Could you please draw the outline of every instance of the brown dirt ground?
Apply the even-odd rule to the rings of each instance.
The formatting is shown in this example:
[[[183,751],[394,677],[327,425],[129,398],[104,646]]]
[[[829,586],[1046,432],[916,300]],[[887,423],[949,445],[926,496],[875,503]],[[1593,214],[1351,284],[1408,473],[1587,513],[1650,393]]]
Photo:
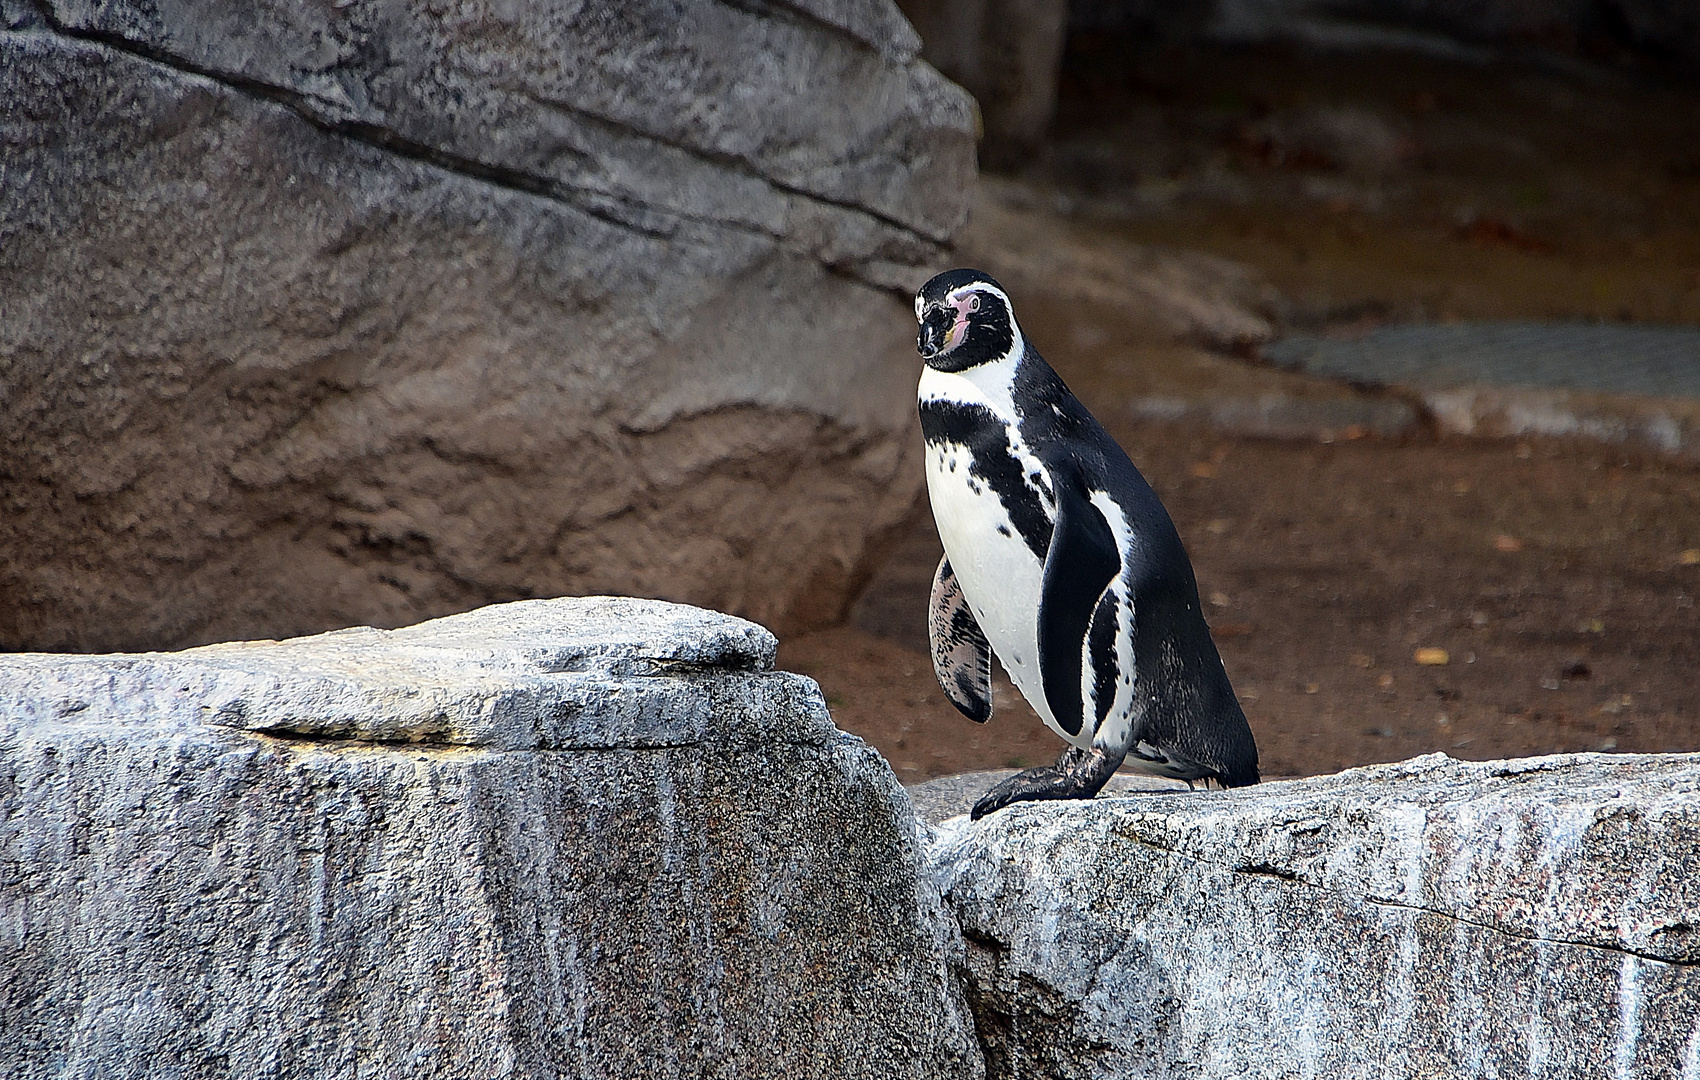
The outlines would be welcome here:
[[[1575,750],[1700,751],[1699,621],[1700,533],[1700,467],[1591,443],[1410,438],[1280,442],[1137,420],[1127,407],[1128,371],[1176,344],[1115,339],[1113,325],[1082,335],[1079,322],[1106,316],[1037,297],[1016,298],[1030,335],[1118,438],[1163,498],[1189,547],[1223,658],[1257,736],[1265,775],[1304,775],[1434,751],[1475,759]],[[1308,58],[1268,52],[1158,54],[1071,77],[1052,158],[1035,176],[1082,227],[1116,241],[1199,248],[1255,266],[1290,302],[1289,326],[1416,318],[1620,318],[1700,322],[1700,94],[1612,74],[1480,67],[1407,57]],[[818,678],[839,724],[880,748],[906,782],[973,769],[1039,764],[1062,747],[1004,681],[991,724],[977,727],[950,708],[930,675],[923,616],[938,545],[924,509],[843,627],[783,642],[780,665]],[[1366,172],[1278,142],[1281,130],[1302,130],[1307,109],[1343,105],[1374,111],[1405,140],[1391,169]],[[1417,649],[1446,649],[1446,665],[1417,664]]]

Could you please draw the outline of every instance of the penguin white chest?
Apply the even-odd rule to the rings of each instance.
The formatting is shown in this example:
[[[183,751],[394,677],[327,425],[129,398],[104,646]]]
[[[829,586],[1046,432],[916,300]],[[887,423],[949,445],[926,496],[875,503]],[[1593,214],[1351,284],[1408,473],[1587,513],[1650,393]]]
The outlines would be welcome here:
[[[1007,438],[965,440],[948,439],[928,434],[926,470],[930,503],[941,542],[973,615],[1017,688],[1052,729],[1072,740],[1049,713],[1039,665],[1037,631],[1044,565],[1010,509],[1023,502],[1036,509],[1049,498],[1043,467],[1019,440],[1012,417],[997,416],[996,405],[958,386],[928,386],[929,370],[922,380],[922,401],[950,392],[950,400],[988,411],[1004,423]],[[934,379],[967,382],[949,375]],[[1030,520],[1023,523],[1030,534],[1034,527]]]
[[[1043,565],[1019,534],[996,492],[974,475],[972,453],[965,445],[945,443],[928,446],[928,491],[933,514],[943,546],[973,614],[1013,681],[1053,727],[1044,699],[1038,663],[1037,616],[1041,596]]]

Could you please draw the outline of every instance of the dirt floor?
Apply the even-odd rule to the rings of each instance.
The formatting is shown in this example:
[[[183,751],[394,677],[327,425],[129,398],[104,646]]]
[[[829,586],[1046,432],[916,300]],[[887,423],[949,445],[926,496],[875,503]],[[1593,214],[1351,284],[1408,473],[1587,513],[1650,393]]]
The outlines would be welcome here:
[[[1444,440],[1425,434],[1278,441],[1140,420],[1126,402],[1127,372],[1177,349],[1142,327],[1082,326],[1083,308],[1040,296],[1016,299],[1029,334],[1128,450],[1167,504],[1190,550],[1223,659],[1257,736],[1265,775],[1305,775],[1437,750],[1473,759],[1573,750],[1700,751],[1700,615],[1700,466],[1586,442]],[[1117,67],[1077,41],[1052,155],[1023,180],[1088,237],[1211,252],[1247,264],[1280,292],[1282,326],[1316,328],[1413,319],[1537,317],[1700,323],[1700,93],[1616,72],[1537,64],[1495,67],[1414,57],[1307,57],[1279,51],[1138,55]],[[934,683],[925,651],[924,604],[939,548],[924,511],[843,627],[783,642],[780,664],[818,678],[839,723],[882,749],[905,781],[973,769],[1040,764],[1061,748],[1005,681],[997,689],[998,716],[981,728],[954,712]]]

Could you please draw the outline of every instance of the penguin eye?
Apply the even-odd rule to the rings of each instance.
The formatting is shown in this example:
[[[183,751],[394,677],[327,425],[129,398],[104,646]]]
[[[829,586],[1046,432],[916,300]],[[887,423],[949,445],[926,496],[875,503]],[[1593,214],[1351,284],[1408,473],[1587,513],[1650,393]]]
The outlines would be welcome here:
[[[967,307],[970,312],[975,312],[979,310],[981,305],[979,294],[974,294],[969,299]]]

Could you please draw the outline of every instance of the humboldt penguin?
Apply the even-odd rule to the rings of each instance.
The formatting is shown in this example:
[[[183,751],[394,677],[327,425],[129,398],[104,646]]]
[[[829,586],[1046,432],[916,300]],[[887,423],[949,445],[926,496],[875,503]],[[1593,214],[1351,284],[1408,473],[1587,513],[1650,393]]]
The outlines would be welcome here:
[[[918,394],[930,503],[944,551],[932,588],[929,633],[936,677],[954,705],[980,723],[991,717],[990,657],[993,652],[1043,721],[1070,745],[1054,765],[1023,771],[990,789],[972,810],[975,819],[1020,800],[1092,798],[1125,760],[1145,771],[1190,782],[1211,780],[1229,788],[1259,781],[1256,745],[1204,620],[1193,570],[1177,531],[1158,497],[1127,456],[1023,335],[1006,290],[982,271],[958,268],[932,278],[915,297],[919,352],[925,361]]]

